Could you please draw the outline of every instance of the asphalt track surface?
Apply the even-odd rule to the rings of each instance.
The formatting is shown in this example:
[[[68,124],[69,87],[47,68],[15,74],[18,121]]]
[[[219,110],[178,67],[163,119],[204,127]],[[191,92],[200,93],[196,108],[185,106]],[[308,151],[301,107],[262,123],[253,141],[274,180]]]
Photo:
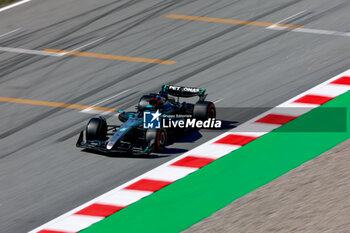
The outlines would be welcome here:
[[[79,51],[96,53],[149,58],[176,61],[174,65],[154,64],[73,56],[58,57],[4,52],[0,52],[0,96],[5,97],[49,101],[85,105],[92,105],[127,89],[126,93],[103,103],[102,107],[132,109],[141,95],[158,90],[163,83],[203,87],[208,89],[209,100],[220,100],[216,107],[251,107],[247,111],[232,113],[219,112],[221,117],[236,121],[236,126],[261,112],[254,107],[272,107],[324,81],[349,68],[350,37],[271,30],[258,26],[202,22],[165,18],[170,14],[178,14],[275,23],[299,12],[306,11],[287,23],[312,28],[345,32],[349,30],[350,15],[350,2],[343,0],[334,1],[318,0],[271,0],[262,2],[257,0],[223,1],[186,0],[162,1],[146,1],[34,0],[25,4],[0,13],[0,35],[19,28],[16,32],[0,38],[0,47],[22,48],[34,50],[50,49],[73,50],[97,40]],[[167,153],[149,158],[138,158],[123,156],[110,157],[86,152],[74,148],[78,133],[92,116],[78,110],[0,102],[0,232],[26,232],[119,185],[167,161],[223,132],[221,131],[205,131],[189,135],[181,141],[170,145]],[[116,118],[110,113],[107,120],[114,124]]]

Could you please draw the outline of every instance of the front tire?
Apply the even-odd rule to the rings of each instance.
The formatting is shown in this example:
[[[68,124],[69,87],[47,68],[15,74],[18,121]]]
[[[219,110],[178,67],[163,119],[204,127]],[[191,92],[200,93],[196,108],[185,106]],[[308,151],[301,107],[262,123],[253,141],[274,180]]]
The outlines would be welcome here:
[[[89,140],[96,140],[103,141],[106,139],[107,131],[107,123],[105,119],[106,118],[101,117],[97,118],[91,118],[86,127],[86,139]]]
[[[146,132],[146,140],[147,146],[152,147],[152,146],[154,147],[154,151],[159,152],[163,152],[165,149],[167,142],[167,132],[163,129],[148,129]]]

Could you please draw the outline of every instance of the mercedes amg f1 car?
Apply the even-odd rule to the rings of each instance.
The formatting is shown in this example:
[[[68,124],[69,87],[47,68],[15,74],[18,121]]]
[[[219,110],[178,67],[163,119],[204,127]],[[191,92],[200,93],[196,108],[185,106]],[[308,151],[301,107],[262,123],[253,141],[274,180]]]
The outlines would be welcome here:
[[[164,127],[156,128],[146,128],[144,123],[145,119],[145,113],[158,111],[160,118],[167,116],[175,116],[176,120],[187,118],[197,119],[202,120],[215,119],[216,115],[216,109],[214,103],[205,100],[207,96],[206,89],[168,85],[163,85],[159,93],[152,93],[141,97],[136,108],[136,111],[132,112],[119,111],[119,120],[123,122],[120,126],[114,125],[108,125],[106,119],[102,116],[90,119],[87,125],[84,134],[84,129],[80,134],[76,146],[80,148],[107,153],[124,153],[142,155],[148,155],[153,152],[162,152],[167,144],[169,135],[179,134],[183,135],[185,131],[191,129],[173,127],[164,129]],[[180,102],[180,98],[189,98],[199,96],[199,100],[195,103]]]

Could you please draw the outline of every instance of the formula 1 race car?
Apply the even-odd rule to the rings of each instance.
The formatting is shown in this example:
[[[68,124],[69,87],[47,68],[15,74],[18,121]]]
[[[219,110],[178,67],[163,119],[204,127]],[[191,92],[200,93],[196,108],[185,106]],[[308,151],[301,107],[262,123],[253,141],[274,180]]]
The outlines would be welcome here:
[[[167,116],[172,116],[171,120],[175,122],[186,119],[205,120],[215,119],[216,115],[216,109],[214,103],[205,100],[207,94],[205,94],[205,89],[167,85],[163,85],[160,92],[142,96],[136,107],[137,111],[131,112],[119,111],[119,120],[124,123],[120,126],[114,125],[108,125],[106,119],[102,116],[90,119],[86,127],[85,133],[82,131],[76,144],[77,147],[105,153],[124,153],[142,155],[148,155],[153,152],[162,152],[165,148],[169,135],[181,134],[182,135],[189,129],[185,127],[170,127],[166,128],[162,127],[146,127],[154,125],[146,125],[146,115],[151,114],[152,120],[162,119]],[[192,103],[180,102],[180,98],[186,98],[199,96],[199,101]]]

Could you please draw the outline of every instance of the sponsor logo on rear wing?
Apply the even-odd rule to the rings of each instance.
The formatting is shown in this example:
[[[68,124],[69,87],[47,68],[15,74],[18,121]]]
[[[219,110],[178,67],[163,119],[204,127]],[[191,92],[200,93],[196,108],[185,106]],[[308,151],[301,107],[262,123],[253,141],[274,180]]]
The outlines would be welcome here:
[[[197,96],[202,97],[206,96],[205,93],[206,89],[197,88],[193,87],[185,87],[169,85],[163,85],[162,88],[162,92],[164,92],[170,95],[176,96],[179,97],[190,97]]]

